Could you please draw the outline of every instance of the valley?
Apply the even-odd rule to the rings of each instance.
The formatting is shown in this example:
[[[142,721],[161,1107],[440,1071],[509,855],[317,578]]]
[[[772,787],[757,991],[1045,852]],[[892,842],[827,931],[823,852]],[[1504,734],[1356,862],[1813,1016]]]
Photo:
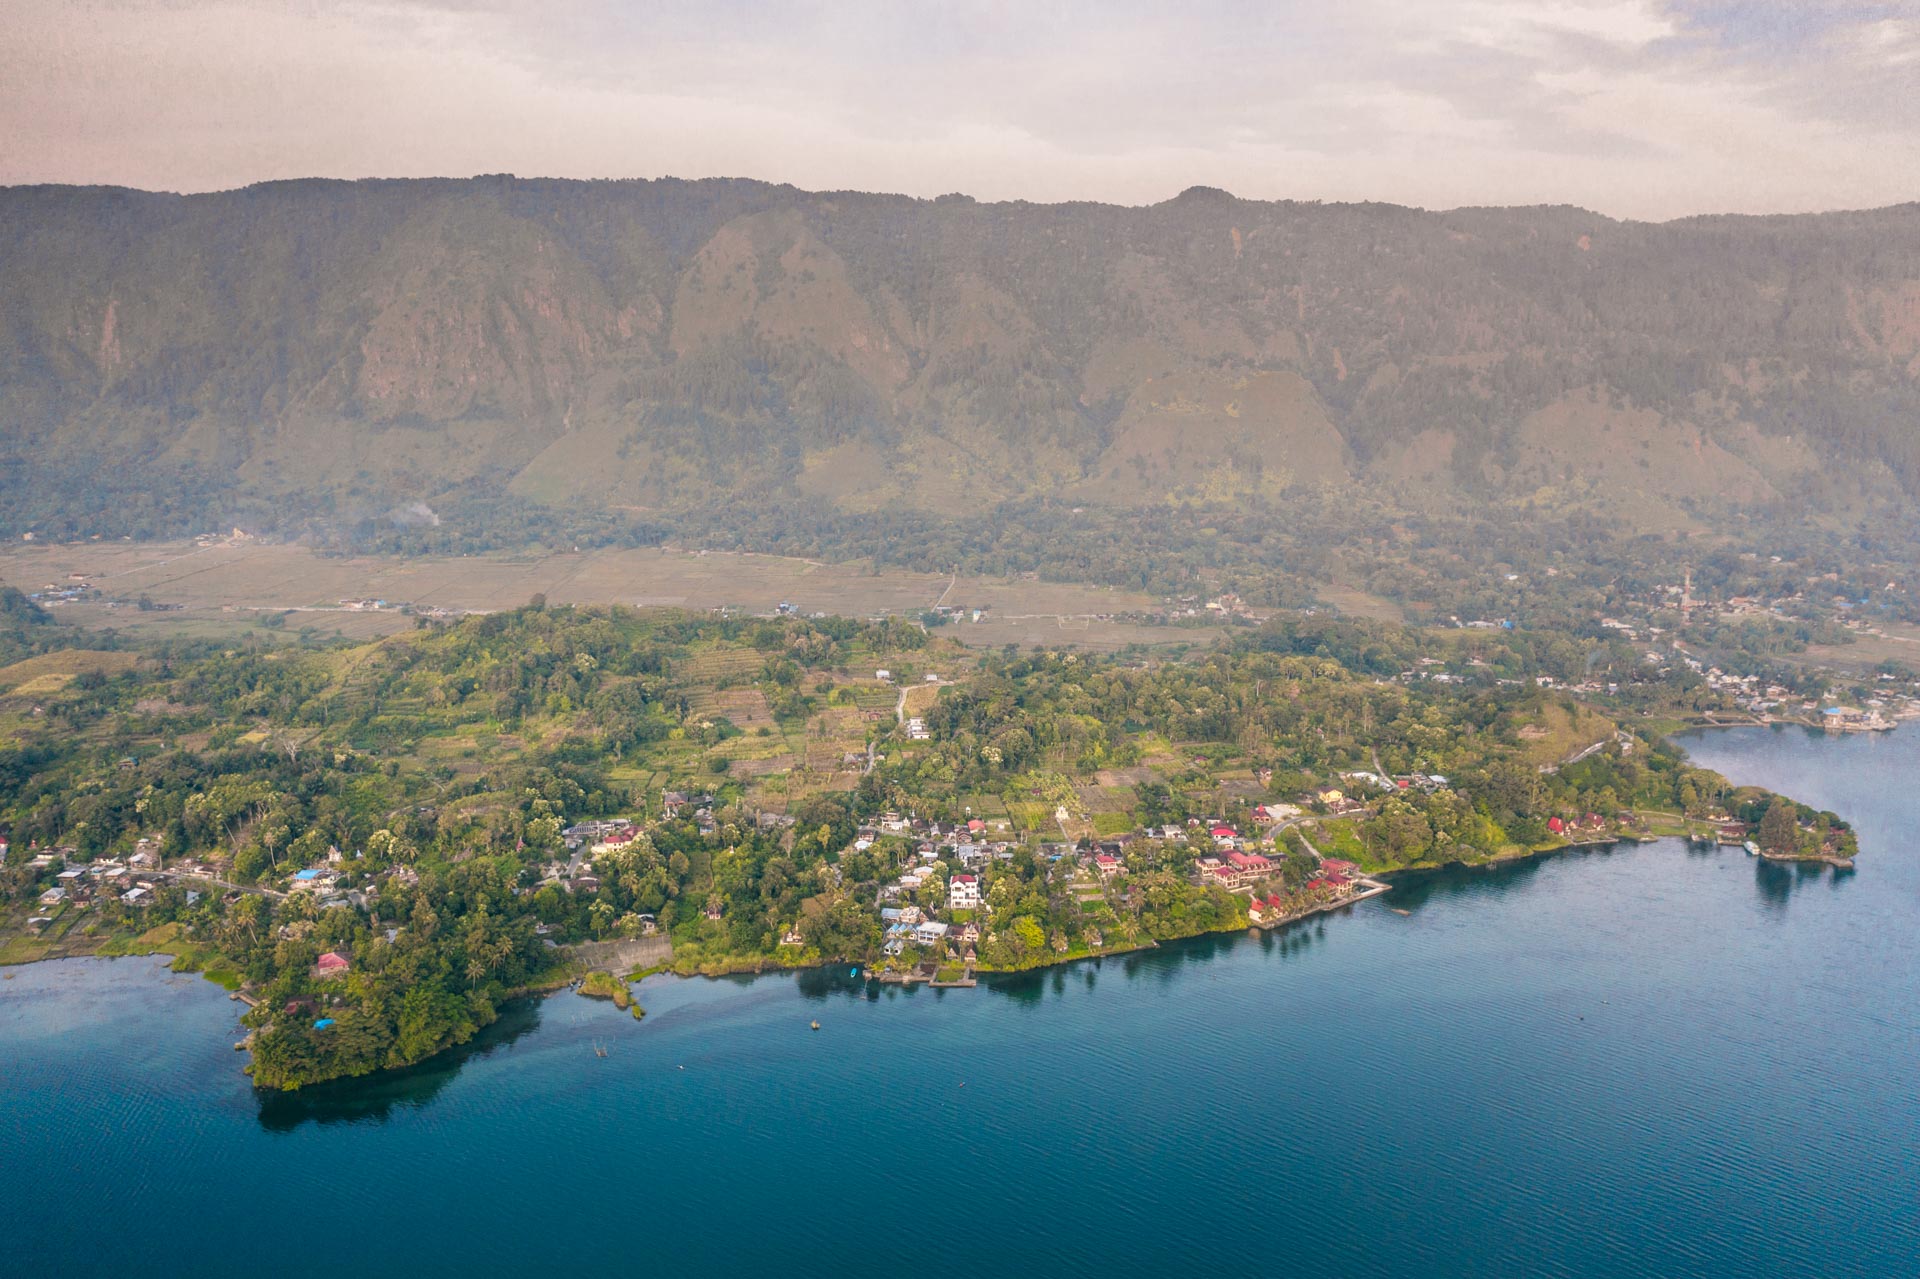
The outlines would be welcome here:
[[[414,628],[418,617],[450,618],[519,607],[538,594],[557,604],[613,604],[774,615],[785,605],[798,614],[921,617],[942,606],[954,617],[943,633],[974,647],[1041,646],[1106,651],[1133,645],[1206,645],[1219,635],[1218,626],[1166,624],[1167,602],[1144,593],[1032,580],[946,575],[737,552],[704,552],[662,548],[605,548],[583,552],[462,556],[324,555],[307,546],[210,537],[201,541],[17,543],[0,550],[0,582],[37,594],[71,592],[76,598],[48,602],[60,621],[90,629],[112,628],[144,639],[229,637],[263,627],[311,638],[368,639]]]

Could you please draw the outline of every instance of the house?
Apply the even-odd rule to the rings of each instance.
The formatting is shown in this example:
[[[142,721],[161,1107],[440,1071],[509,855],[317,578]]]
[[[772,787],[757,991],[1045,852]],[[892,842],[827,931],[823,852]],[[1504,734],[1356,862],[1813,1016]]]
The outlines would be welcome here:
[[[53,905],[65,900],[68,894],[66,888],[57,886],[48,889],[40,895],[39,900],[42,904]]]
[[[936,921],[925,921],[914,929],[914,941],[921,946],[935,945],[944,939],[949,930],[949,924]]]
[[[1243,880],[1252,880],[1270,875],[1273,869],[1271,860],[1261,855],[1235,851],[1228,854],[1226,860]]]
[[[329,951],[318,957],[311,974],[316,978],[331,978],[345,975],[350,970],[350,961],[338,952]]]
[[[1103,877],[1111,877],[1122,872],[1124,868],[1119,859],[1111,854],[1102,853],[1095,856],[1093,860],[1096,871]]]
[[[981,892],[978,877],[972,874],[956,874],[950,879],[949,886],[948,905],[954,909],[976,909],[981,903]]]
[[[1549,819],[1547,825],[1548,829],[1552,834],[1559,835],[1563,833],[1566,829],[1566,823],[1558,816],[1554,816]]]
[[[804,946],[805,939],[796,926],[786,930],[781,939],[781,944],[785,946]]]
[[[121,900],[128,905],[141,905],[151,898],[152,894],[151,888],[147,886],[136,886],[121,894]]]

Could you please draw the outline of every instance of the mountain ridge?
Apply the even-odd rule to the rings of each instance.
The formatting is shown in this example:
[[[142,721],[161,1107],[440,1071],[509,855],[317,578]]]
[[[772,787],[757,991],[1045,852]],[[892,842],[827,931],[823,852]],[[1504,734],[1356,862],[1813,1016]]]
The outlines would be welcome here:
[[[207,194],[48,186],[0,188],[0,427],[16,473],[100,465],[186,479],[177,514],[207,520],[242,495],[321,519],[346,519],[467,488],[549,506],[675,512],[748,492],[856,511],[903,503],[936,511],[960,491],[970,505],[1046,495],[1111,505],[1275,497],[1299,486],[1368,487],[1407,503],[1494,500],[1622,505],[1652,525],[1694,508],[1799,502],[1830,511],[1913,493],[1920,468],[1920,203],[1832,213],[1621,221],[1566,205],[1426,211],[1395,205],[1250,200],[1199,187],[1154,205],[1052,204],[806,190],[747,179],[564,180],[491,175],[469,179],[296,179]],[[11,526],[46,518],[30,495],[10,493]]]

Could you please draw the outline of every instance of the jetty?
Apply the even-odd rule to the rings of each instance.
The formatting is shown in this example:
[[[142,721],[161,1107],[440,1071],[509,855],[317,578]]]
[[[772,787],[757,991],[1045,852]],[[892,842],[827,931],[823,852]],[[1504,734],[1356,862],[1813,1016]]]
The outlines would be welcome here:
[[[1393,886],[1388,882],[1371,878],[1362,878],[1354,882],[1362,890],[1330,902],[1318,903],[1304,909],[1264,920],[1250,920],[1250,925],[1255,928],[1270,930],[1319,914],[1347,907],[1390,891]]]

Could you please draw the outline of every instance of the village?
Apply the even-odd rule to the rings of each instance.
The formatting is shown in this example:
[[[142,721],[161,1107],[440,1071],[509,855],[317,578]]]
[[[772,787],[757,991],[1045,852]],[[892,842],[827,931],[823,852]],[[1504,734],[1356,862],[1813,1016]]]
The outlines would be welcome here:
[[[1310,852],[1311,865],[1286,870],[1280,832],[1301,830],[1313,815],[1297,804],[1258,804],[1249,811],[1246,830],[1217,818],[1200,818],[1080,841],[1020,839],[1006,821],[974,818],[949,824],[888,810],[860,827],[844,854],[876,854],[891,871],[870,902],[883,934],[878,975],[882,981],[971,987],[984,969],[979,947],[993,932],[996,881],[1023,852],[1045,867],[1045,878],[1097,922],[1075,948],[1052,938],[1057,959],[1112,953],[1153,943],[1128,936],[1121,919],[1139,902],[1130,876],[1174,867],[1195,889],[1220,891],[1240,901],[1246,925],[1264,930],[1373,896],[1389,888],[1349,860]],[[130,853],[83,859],[72,845],[34,852],[28,864],[49,878],[25,924],[31,936],[53,941],[108,901],[116,917],[133,921],[168,887],[179,887],[189,907],[213,891],[228,905],[254,894],[279,907],[281,939],[304,937],[321,911],[353,910],[381,924],[382,887],[417,885],[415,868],[329,846],[324,860],[271,875],[255,885],[230,882],[217,867],[195,857],[168,861],[158,836],[141,836]],[[715,795],[667,790],[653,816],[580,821],[561,830],[565,855],[526,872],[518,891],[525,898],[549,888],[577,898],[599,893],[605,866],[665,823],[686,822],[708,837],[717,833]],[[1343,790],[1329,785],[1308,799],[1322,814],[1352,816],[1366,810]],[[792,967],[808,963],[806,937],[790,924],[781,935],[780,960]],[[317,980],[345,976],[351,961],[331,951],[320,956],[310,976]],[[644,912],[633,920],[636,937],[656,937],[665,931],[657,916]],[[754,818],[766,830],[792,824],[791,817],[766,812]],[[535,925],[549,949],[561,948],[544,925]],[[401,931],[397,925],[382,929],[390,944]],[[1364,773],[1351,784],[1369,785]]]

